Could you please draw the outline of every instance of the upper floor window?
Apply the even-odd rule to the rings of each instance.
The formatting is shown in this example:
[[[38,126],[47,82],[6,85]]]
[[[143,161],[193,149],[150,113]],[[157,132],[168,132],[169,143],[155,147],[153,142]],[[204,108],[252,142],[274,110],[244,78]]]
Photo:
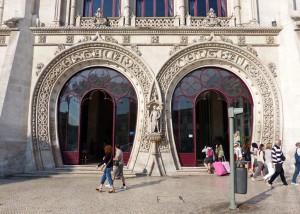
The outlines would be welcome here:
[[[120,10],[121,0],[85,0],[84,5],[84,16],[86,17],[90,17],[95,16],[95,14],[98,8],[101,8],[101,10],[103,14],[104,17],[119,17],[120,13]]]
[[[226,17],[227,15],[227,4],[226,0],[189,0],[189,14],[192,16],[206,16],[210,9],[211,8],[213,8],[215,12],[218,17]]]
[[[137,0],[136,3],[136,15],[139,17],[169,17],[173,16],[173,0]]]

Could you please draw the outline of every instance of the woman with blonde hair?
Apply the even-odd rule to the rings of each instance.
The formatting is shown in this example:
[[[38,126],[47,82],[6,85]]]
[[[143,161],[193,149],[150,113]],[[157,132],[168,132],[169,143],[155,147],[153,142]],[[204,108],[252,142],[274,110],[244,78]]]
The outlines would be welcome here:
[[[273,175],[275,171],[273,167],[272,160],[272,143],[267,143],[266,146],[266,148],[264,152],[265,152],[265,165],[266,165],[268,170],[268,174],[263,177],[264,181],[265,181],[269,180],[272,175]]]
[[[100,186],[97,188],[96,189],[97,191],[102,192],[102,188],[104,183],[105,183],[106,179],[108,179],[108,181],[110,189],[108,192],[109,193],[114,193],[115,191],[113,184],[113,182],[111,174],[111,170],[113,167],[113,163],[112,146],[110,145],[106,145],[104,149],[105,151],[105,155],[103,159],[98,165],[98,167],[102,165],[102,164],[106,164],[106,168],[101,178]]]

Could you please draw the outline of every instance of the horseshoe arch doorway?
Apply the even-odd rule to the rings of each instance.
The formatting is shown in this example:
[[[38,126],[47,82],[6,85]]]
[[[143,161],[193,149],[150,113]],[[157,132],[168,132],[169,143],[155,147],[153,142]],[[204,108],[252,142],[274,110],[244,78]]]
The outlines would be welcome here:
[[[58,129],[60,149],[62,154],[63,164],[69,164],[73,165],[94,163],[99,161],[103,157],[104,153],[103,148],[106,143],[114,146],[119,143],[124,153],[124,160],[126,165],[129,158],[134,139],[136,126],[137,114],[137,98],[136,93],[132,85],[126,77],[117,71],[110,68],[102,67],[91,67],[83,70],[71,77],[63,87],[59,96],[58,109]]]
[[[227,160],[229,159],[229,125],[227,111],[228,107],[243,108],[244,113],[234,118],[234,132],[239,130],[241,138],[241,147],[243,147],[251,142],[253,116],[253,103],[251,95],[245,83],[237,76],[231,72],[221,68],[213,67],[203,67],[195,70],[189,73],[180,80],[174,91],[172,99],[172,120],[174,139],[181,166],[195,166],[202,165],[205,154],[201,152],[205,145],[212,146],[215,150],[215,144],[218,140],[222,144]]]

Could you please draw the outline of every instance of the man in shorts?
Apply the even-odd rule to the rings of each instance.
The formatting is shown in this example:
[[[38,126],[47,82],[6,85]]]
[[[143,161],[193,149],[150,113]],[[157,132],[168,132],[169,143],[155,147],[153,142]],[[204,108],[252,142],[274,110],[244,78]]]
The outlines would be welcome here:
[[[113,181],[117,178],[115,177],[120,177],[122,181],[123,185],[120,186],[121,191],[122,190],[126,190],[125,179],[123,173],[124,162],[123,159],[123,152],[120,148],[120,146],[118,143],[115,147],[116,151],[115,157],[113,159],[115,163],[115,167],[113,171],[113,175],[112,177]]]

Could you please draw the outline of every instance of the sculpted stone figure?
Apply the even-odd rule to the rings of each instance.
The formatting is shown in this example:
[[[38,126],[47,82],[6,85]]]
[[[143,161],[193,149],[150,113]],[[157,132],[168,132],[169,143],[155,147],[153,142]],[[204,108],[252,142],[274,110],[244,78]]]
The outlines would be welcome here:
[[[154,132],[160,133],[159,123],[159,119],[161,115],[159,110],[157,110],[157,106],[155,105],[153,105],[153,110],[151,112],[150,117],[151,129],[151,133],[156,133]]]

